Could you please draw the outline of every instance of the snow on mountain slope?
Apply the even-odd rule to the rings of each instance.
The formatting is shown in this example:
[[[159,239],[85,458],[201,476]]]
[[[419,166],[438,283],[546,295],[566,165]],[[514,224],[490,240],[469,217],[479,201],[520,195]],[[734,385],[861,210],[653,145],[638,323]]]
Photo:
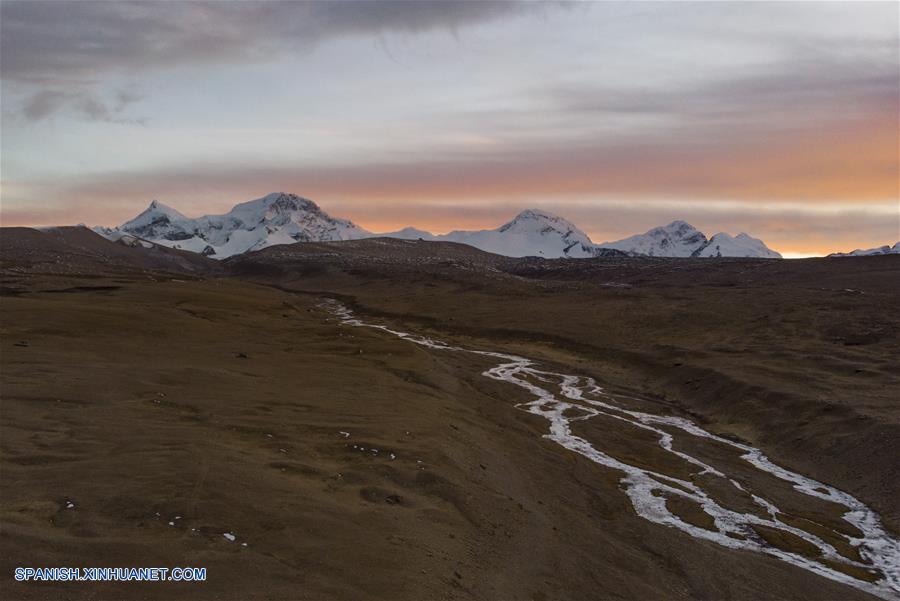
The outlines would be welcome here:
[[[654,228],[645,233],[614,242],[597,245],[602,249],[616,249],[630,254],[660,257],[736,257],[781,258],[780,254],[770,249],[760,240],[743,233],[733,237],[726,233],[718,233],[709,239],[701,232],[688,223],[678,220],[667,225]]]
[[[865,256],[893,254],[900,254],[900,241],[891,246],[885,245],[880,247],[869,249],[857,249],[847,253],[834,253],[827,255],[830,257],[842,257]]]
[[[693,256],[702,257],[744,257],[767,258],[781,258],[780,254],[770,249],[760,240],[740,232],[735,238],[726,233],[717,233],[708,241],[707,245],[695,252]]]
[[[327,241],[366,238],[372,234],[349,221],[331,217],[310,200],[292,194],[273,193],[264,197],[239,204],[223,215],[208,215],[197,218],[189,218],[156,200],[141,214],[117,228],[99,228],[94,230],[110,239],[125,233],[166,246],[201,253],[218,259],[278,244],[286,244],[302,241]]]
[[[454,231],[438,238],[470,245],[485,251],[512,257],[537,256],[546,258],[577,257],[593,257],[593,243],[587,235],[570,222],[560,217],[539,210],[525,210],[518,214],[513,220],[494,230],[468,231]]]
[[[662,257],[689,257],[699,250],[706,246],[708,241],[705,235],[689,224],[679,220],[664,226],[654,228],[643,234],[633,236],[617,241],[600,244],[599,247],[619,250],[632,254]]]
[[[437,241],[448,241],[467,244],[485,251],[512,257],[537,256],[548,258],[575,257],[587,257],[594,256],[594,245],[588,236],[569,221],[544,211],[531,209],[520,212],[514,219],[498,228],[490,230],[464,231],[457,230],[444,235],[436,235],[411,227],[395,232],[380,235],[403,239],[419,239]]]
[[[398,231],[380,234],[378,236],[407,240],[419,240],[419,239],[431,241],[436,240],[440,238],[429,232],[412,227],[406,227]]]
[[[172,240],[192,238],[194,225],[193,221],[174,209],[154,199],[146,210],[133,219],[125,223],[118,229],[136,234],[147,239],[164,238]]]
[[[437,235],[411,227],[384,234],[373,234],[349,221],[329,216],[312,201],[293,194],[273,193],[264,197],[236,205],[226,214],[189,218],[174,209],[154,200],[145,211],[117,228],[96,227],[94,231],[115,241],[126,235],[172,248],[196,252],[218,259],[279,244],[291,244],[297,242],[349,240],[380,236],[409,240],[446,241],[466,244],[485,251],[512,257],[573,258],[628,255],[666,257],[714,257],[718,256],[781,257],[761,241],[742,233],[734,237],[721,233],[708,240],[704,234],[684,221],[677,221],[619,241],[597,245],[581,230],[569,221],[547,212],[533,209],[524,210],[509,222],[495,229],[471,231],[458,231]]]
[[[132,235],[115,228],[110,228],[98,226],[89,229],[96,233],[113,242],[121,244],[125,246],[134,247],[140,246],[146,248],[153,248],[156,244]]]

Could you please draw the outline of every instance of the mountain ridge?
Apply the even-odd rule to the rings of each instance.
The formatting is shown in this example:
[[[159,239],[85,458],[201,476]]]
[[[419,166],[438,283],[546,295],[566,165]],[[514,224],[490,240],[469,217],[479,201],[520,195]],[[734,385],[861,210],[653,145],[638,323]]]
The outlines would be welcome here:
[[[848,252],[837,252],[826,255],[829,257],[849,257],[868,256],[894,254],[900,254],[900,241],[899,241],[893,245],[884,245],[879,247],[867,249],[858,249]]]
[[[332,217],[326,213],[313,201],[293,194],[274,192],[260,198],[237,204],[227,213],[190,218],[155,199],[140,215],[116,228],[94,228],[97,233],[110,237],[122,232],[170,247],[199,253],[219,259],[277,244],[314,241],[358,239],[373,236],[370,232],[347,220]]]
[[[389,237],[397,239],[459,242],[493,253],[513,257],[536,256],[546,258],[585,258],[610,255],[669,257],[744,257],[781,258],[780,254],[770,249],[759,239],[740,233],[733,237],[725,233],[719,233],[710,238],[685,221],[679,220],[621,240],[597,244],[572,222],[550,212],[538,209],[523,209],[513,219],[494,229],[474,230],[455,230],[445,234],[435,234],[409,226],[397,231],[379,234],[368,231],[349,220],[333,217],[311,200],[294,194],[274,192],[262,197],[237,204],[224,214],[188,218],[174,208],[156,200],[134,218],[115,228],[95,227],[94,231],[110,239],[118,239],[124,234],[176,249],[191,251],[219,259],[280,244],[350,240],[374,237]]]
[[[445,234],[437,235],[410,227],[398,231],[381,234],[381,236],[405,239],[421,239],[431,241],[446,241],[467,244],[486,251],[511,257],[540,256],[546,258],[580,258],[596,256],[594,250],[595,246],[588,236],[576,226],[563,218],[538,209],[525,209],[517,214],[514,218],[495,229],[475,230],[455,230]]]

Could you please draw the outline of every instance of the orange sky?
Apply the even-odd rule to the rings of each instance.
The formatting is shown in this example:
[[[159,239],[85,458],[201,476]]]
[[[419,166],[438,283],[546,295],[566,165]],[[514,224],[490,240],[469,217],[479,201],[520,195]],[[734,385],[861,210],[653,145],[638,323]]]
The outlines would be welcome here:
[[[392,231],[409,225],[435,232],[497,227],[521,209],[535,207],[557,212],[573,221],[598,242],[624,237],[677,218],[687,219],[706,232],[747,230],[783,253],[822,254],[852,247],[883,245],[900,239],[900,207],[897,118],[883,114],[750,140],[739,146],[669,145],[642,148],[636,144],[621,146],[613,153],[601,145],[513,154],[498,162],[490,157],[452,160],[422,160],[393,164],[369,164],[303,169],[287,167],[222,169],[218,166],[119,174],[38,184],[6,184],[3,197],[30,196],[66,199],[60,208],[37,206],[3,211],[3,225],[47,225],[50,218],[65,223],[118,224],[138,214],[152,198],[158,198],[189,215],[226,212],[233,204],[281,189],[313,198],[334,215],[349,218],[372,231]],[[843,222],[849,227],[828,228],[822,224]]]

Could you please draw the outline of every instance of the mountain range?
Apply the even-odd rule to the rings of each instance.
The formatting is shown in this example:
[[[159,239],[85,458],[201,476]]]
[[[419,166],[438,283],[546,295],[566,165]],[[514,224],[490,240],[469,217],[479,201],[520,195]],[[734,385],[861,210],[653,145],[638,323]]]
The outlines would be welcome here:
[[[827,255],[830,257],[844,257],[867,256],[877,255],[900,254],[900,242],[896,242],[893,246],[885,245],[880,247],[868,249],[858,249],[845,253],[838,252]]]
[[[781,258],[780,254],[770,249],[760,240],[743,233],[733,236],[719,232],[710,238],[686,222],[678,221],[621,240],[597,244],[573,223],[547,212],[533,209],[524,210],[509,222],[495,229],[468,231],[459,230],[437,235],[410,227],[394,232],[372,233],[348,220],[332,217],[312,201],[293,194],[277,192],[234,206],[228,213],[191,218],[155,200],[139,215],[116,228],[97,227],[93,230],[114,241],[127,236],[220,259],[274,245],[301,242],[350,240],[381,236],[411,240],[447,241],[467,244],[485,251],[512,257],[537,256],[547,258],[578,258],[613,255],[626,256],[683,257],[738,257]]]

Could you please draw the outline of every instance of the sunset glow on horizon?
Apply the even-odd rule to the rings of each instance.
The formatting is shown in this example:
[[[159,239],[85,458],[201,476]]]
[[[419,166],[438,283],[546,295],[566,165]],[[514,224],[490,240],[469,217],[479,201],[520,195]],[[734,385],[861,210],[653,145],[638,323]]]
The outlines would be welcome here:
[[[341,2],[115,3],[81,2],[51,3],[2,1],[2,226],[119,225],[157,199],[190,216],[225,213],[235,204],[279,190],[314,199],[326,211],[379,233],[410,226],[434,232],[498,227],[526,208],[542,208],[572,221],[598,243],[615,240],[682,218],[708,234],[746,232],[790,258],[892,244],[900,238],[900,4],[888,2],[709,3]]]

